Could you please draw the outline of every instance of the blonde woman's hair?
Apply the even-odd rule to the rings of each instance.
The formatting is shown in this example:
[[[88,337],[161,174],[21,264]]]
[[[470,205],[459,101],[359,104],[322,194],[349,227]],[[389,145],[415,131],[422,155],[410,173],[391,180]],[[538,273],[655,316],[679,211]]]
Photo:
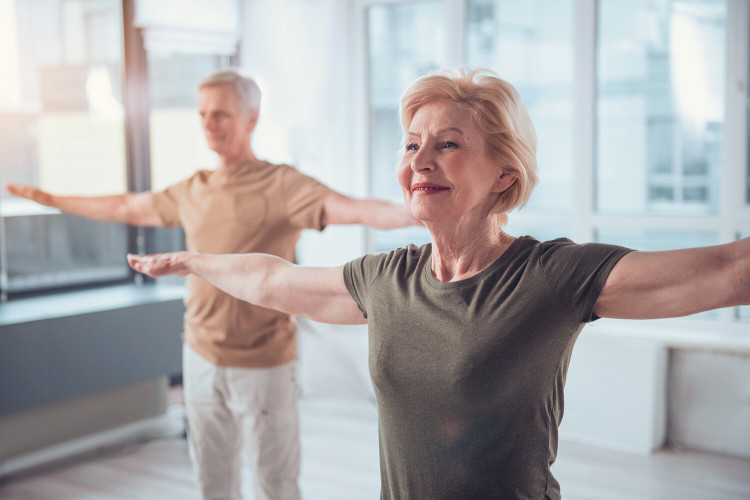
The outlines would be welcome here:
[[[407,130],[418,109],[425,104],[440,100],[449,100],[468,113],[483,135],[486,146],[486,153],[490,159],[496,161],[502,173],[512,175],[517,180],[500,197],[493,210],[498,215],[501,226],[507,222],[507,213],[526,204],[537,181],[536,136],[533,125],[518,93],[514,88],[491,71],[458,69],[453,71],[447,70],[419,78],[403,94],[400,106],[400,119],[403,130]],[[487,181],[494,182],[495,178]]]

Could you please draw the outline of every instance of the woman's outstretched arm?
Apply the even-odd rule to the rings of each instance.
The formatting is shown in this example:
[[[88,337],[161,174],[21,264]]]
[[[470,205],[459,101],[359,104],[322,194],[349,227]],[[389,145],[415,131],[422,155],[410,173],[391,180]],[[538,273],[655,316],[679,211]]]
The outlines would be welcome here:
[[[333,267],[312,267],[298,266],[278,257],[266,254],[228,254],[218,255],[187,252],[174,252],[141,256],[128,254],[128,262],[133,269],[153,277],[194,274],[204,279],[225,292],[239,299],[264,307],[326,323],[343,324],[363,324],[367,321],[346,288],[343,277],[343,266]]]
[[[644,319],[676,317],[718,308],[750,304],[750,237],[735,242],[716,246],[658,252],[632,252],[624,256],[613,268],[595,305],[594,312],[601,317],[633,319]]]

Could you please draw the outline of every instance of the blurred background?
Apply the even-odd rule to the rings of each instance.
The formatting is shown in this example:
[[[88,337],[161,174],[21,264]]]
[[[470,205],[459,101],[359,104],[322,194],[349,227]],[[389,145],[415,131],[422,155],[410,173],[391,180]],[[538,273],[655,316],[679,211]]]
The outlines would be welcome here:
[[[196,111],[197,84],[207,73],[239,65],[255,77],[263,92],[260,119],[252,144],[257,155],[272,162],[287,162],[345,194],[402,200],[394,170],[401,133],[397,115],[400,95],[414,79],[433,70],[459,66],[490,68],[518,88],[537,128],[540,182],[526,208],[510,215],[509,234],[621,244],[645,251],[719,244],[750,236],[749,91],[750,2],[739,0],[0,0],[0,183],[31,184],[56,193],[90,195],[161,189],[218,162],[205,143]],[[164,416],[180,383],[181,280],[154,283],[130,272],[124,254],[183,249],[181,229],[139,229],[77,218],[12,197],[3,188],[0,201],[0,477],[76,448],[85,437]],[[669,321],[600,321],[584,330],[571,362],[561,439],[643,455],[669,446],[750,459],[750,307],[736,307]],[[301,320],[302,397],[373,400],[366,363],[367,333],[361,328],[333,328]],[[331,227],[322,234],[304,234],[296,259],[304,264],[334,265],[368,252],[429,241],[423,228],[384,231]]]

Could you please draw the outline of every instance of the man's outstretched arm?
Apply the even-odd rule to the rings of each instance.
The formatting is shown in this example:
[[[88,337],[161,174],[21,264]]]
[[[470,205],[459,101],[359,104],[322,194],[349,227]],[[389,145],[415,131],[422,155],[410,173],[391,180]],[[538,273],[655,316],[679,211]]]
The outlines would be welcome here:
[[[331,192],[324,201],[324,208],[322,221],[324,226],[331,224],[360,224],[381,229],[391,229],[422,224],[410,214],[404,206],[377,199],[357,199],[335,192]]]
[[[6,184],[7,191],[16,196],[31,200],[42,205],[59,209],[63,212],[97,220],[126,223],[132,225],[158,227],[164,225],[154,206],[150,192],[132,193],[104,196],[85,197],[71,196],[58,196],[31,186],[12,184]]]
[[[257,253],[245,254],[225,254],[219,255],[188,252],[174,252],[141,256],[128,254],[128,262],[133,269],[153,277],[195,274],[223,291],[239,299],[264,307],[326,323],[343,324],[363,324],[367,322],[345,286],[343,275],[343,266],[333,267],[310,267],[294,265],[285,260],[275,256]]]

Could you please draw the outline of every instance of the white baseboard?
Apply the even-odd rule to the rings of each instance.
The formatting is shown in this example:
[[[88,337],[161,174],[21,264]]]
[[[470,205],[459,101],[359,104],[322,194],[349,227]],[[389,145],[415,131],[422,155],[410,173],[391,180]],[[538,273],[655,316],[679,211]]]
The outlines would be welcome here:
[[[92,451],[99,448],[115,446],[144,439],[175,437],[182,435],[184,431],[184,409],[182,405],[170,405],[164,414],[93,434],[63,442],[52,446],[0,461],[0,479],[19,472]]]

